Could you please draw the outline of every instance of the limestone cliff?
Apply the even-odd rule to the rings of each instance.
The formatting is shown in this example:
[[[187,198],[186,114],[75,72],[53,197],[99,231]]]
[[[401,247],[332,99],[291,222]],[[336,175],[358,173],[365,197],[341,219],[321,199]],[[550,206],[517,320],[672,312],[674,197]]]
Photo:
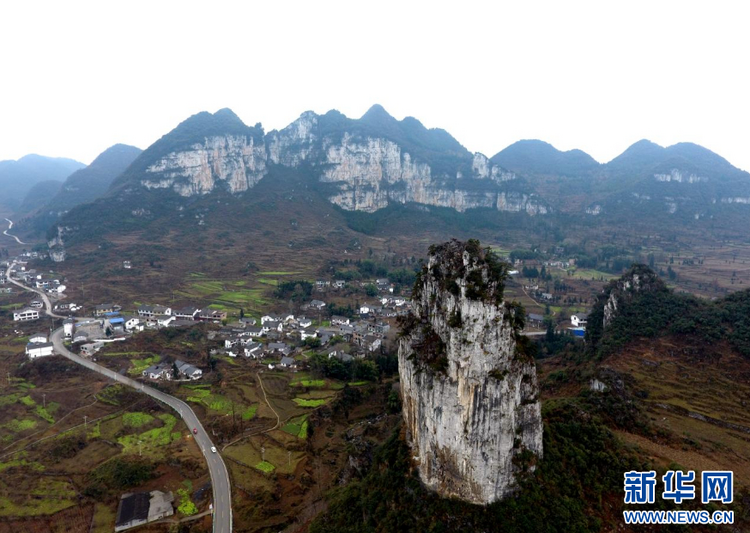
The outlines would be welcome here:
[[[244,192],[253,187],[266,173],[266,152],[264,144],[255,145],[252,137],[225,135],[206,138],[202,143],[196,143],[186,149],[172,152],[164,156],[148,167],[141,183],[145,188],[172,188],[181,196],[192,196],[198,194],[206,194],[212,191],[223,182],[232,193]]]
[[[221,187],[236,195],[248,191],[267,175],[271,166],[306,167],[321,184],[327,184],[329,200],[345,210],[374,212],[393,203],[413,203],[452,208],[462,212],[472,208],[485,208],[538,215],[550,212],[550,207],[531,191],[521,190],[515,174],[500,167],[481,154],[471,154],[443,130],[429,130],[414,119],[395,120],[378,105],[359,120],[351,120],[336,112],[320,116],[309,111],[284,129],[264,134],[258,124],[255,128],[246,127],[229,109],[214,114],[202,113],[190,118],[150,148],[129,172],[129,181],[147,189],[170,189],[185,197],[207,194]]]
[[[542,455],[542,424],[535,363],[524,351],[525,342],[519,341],[518,330],[522,324],[523,309],[503,300],[503,286],[507,267],[481,248],[476,240],[465,243],[452,241],[431,249],[430,257],[415,286],[413,312],[403,323],[402,337],[399,344],[399,368],[403,400],[403,413],[413,453],[423,484],[445,497],[455,497],[477,504],[487,504],[507,496],[515,490],[522,464]]]

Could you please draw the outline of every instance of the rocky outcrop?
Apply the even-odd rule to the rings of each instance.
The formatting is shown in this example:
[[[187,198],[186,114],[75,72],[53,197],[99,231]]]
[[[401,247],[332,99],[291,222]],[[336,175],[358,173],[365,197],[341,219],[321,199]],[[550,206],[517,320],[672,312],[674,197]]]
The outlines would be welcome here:
[[[604,302],[602,308],[602,329],[605,330],[612,322],[617,317],[619,310],[625,302],[632,300],[634,296],[647,291],[655,291],[662,292],[667,290],[666,286],[654,271],[644,265],[635,265],[625,274],[617,280],[613,280],[605,289],[604,298]]]
[[[693,173],[684,173],[678,169],[672,169],[669,174],[654,174],[655,181],[664,182],[670,182],[694,184],[695,183],[707,182],[709,180],[705,177],[699,176]]]
[[[64,246],[63,235],[68,228],[64,228],[59,226],[55,226],[56,233],[48,236],[47,244],[50,257],[54,262],[64,262],[67,256]]]
[[[306,112],[284,130],[267,133],[208,135],[203,139],[162,154],[139,174],[139,185],[148,189],[170,189],[185,197],[206,194],[221,187],[235,194],[246,192],[266,176],[271,164],[297,168],[304,166],[312,172],[320,182],[333,187],[328,199],[344,210],[374,212],[393,203],[412,203],[451,208],[462,212],[474,208],[487,208],[542,216],[550,212],[550,207],[535,195],[504,190],[508,183],[517,180],[516,175],[494,164],[482,154],[471,155],[459,145],[447,155],[438,149],[425,148],[426,140],[422,139],[414,145],[414,150],[435,156],[441,165],[437,171],[430,156],[418,156],[400,142],[402,136],[408,139],[431,136],[430,131],[413,119],[406,125],[386,115],[390,121],[385,131],[395,132],[395,139],[380,133],[377,126],[347,119],[343,115],[319,116],[312,112]],[[200,120],[210,120],[201,114]]]
[[[477,504],[488,504],[515,492],[519,472],[542,454],[542,425],[535,362],[524,353],[525,342],[518,337],[522,309],[503,300],[503,284],[507,270],[494,256],[481,249],[476,241],[465,243],[454,241],[432,248],[429,260],[415,286],[413,312],[404,321],[399,347],[399,369],[403,399],[403,413],[413,453],[423,484],[445,497],[455,497]]]
[[[172,188],[183,197],[209,193],[222,183],[232,193],[244,192],[253,187],[266,174],[266,150],[264,144],[256,145],[253,137],[228,135],[206,138],[202,144],[196,143],[186,150],[171,152],[147,168],[146,175],[140,183],[147,188]]]

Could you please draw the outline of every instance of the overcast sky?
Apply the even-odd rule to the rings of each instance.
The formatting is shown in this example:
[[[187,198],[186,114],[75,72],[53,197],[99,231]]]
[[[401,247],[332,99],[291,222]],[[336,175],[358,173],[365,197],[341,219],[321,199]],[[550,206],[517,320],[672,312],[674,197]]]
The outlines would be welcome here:
[[[0,11],[0,160],[17,158],[29,153],[76,158],[86,164],[110,145],[120,142],[145,148],[191,114],[230,107],[249,125],[262,122],[267,131],[282,128],[308,109],[321,113],[334,108],[351,117],[359,117],[374,103],[381,103],[394,117],[415,116],[427,126],[445,128],[467,148],[490,156],[519,139],[538,138],[564,149],[580,148],[604,163],[643,137],[663,145],[689,140],[710,148],[741,168],[750,170],[750,52],[749,9],[741,2],[634,1],[622,2],[373,2],[280,2],[97,1],[88,3],[58,0],[51,2],[3,2]]]

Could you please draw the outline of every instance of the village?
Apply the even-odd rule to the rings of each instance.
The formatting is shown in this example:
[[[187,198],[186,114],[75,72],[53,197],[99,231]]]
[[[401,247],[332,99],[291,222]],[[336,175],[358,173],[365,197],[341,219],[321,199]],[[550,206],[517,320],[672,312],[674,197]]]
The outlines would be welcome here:
[[[139,332],[171,328],[185,328],[204,323],[217,325],[206,334],[216,345],[210,355],[246,359],[271,370],[275,368],[290,370],[304,369],[312,349],[345,363],[393,348],[397,318],[408,313],[410,304],[408,288],[394,295],[394,284],[382,277],[353,282],[341,279],[319,279],[314,282],[314,297],[301,305],[301,313],[269,312],[256,318],[243,315],[231,317],[226,310],[215,309],[205,303],[193,302],[179,307],[157,303],[142,304],[129,310],[114,302],[96,304],[89,308],[66,300],[66,287],[60,277],[28,267],[29,262],[40,258],[39,252],[29,252],[1,264],[0,290],[11,292],[6,276],[6,269],[12,279],[48,295],[56,315],[70,317],[63,321],[65,339],[74,351],[86,357],[92,357],[109,343],[127,340]],[[527,335],[537,335],[547,329],[551,319],[550,306],[560,303],[562,297],[549,292],[550,271],[575,268],[575,260],[536,261],[512,258],[511,278],[523,277],[528,281],[517,283],[525,296],[548,310],[545,314],[531,312],[526,315]],[[191,364],[165,359],[150,366],[141,373],[146,380],[200,379],[204,371]],[[326,294],[346,289],[351,284],[369,296],[369,300],[350,308],[352,317],[333,314],[324,299]],[[573,312],[564,323],[559,316],[554,328],[580,339],[585,335],[588,312]],[[29,338],[26,353],[30,359],[52,355],[54,350],[46,334],[37,332]],[[33,298],[27,306],[13,311],[13,320],[17,322],[37,321],[44,316],[42,298]],[[123,261],[122,269],[132,269],[131,261]],[[554,285],[559,288],[560,282],[556,279]]]
[[[69,317],[63,320],[64,338],[73,351],[92,358],[108,344],[127,340],[137,333],[165,328],[186,328],[206,323],[217,326],[208,332],[208,338],[217,342],[210,355],[247,359],[267,367],[292,370],[304,367],[310,350],[326,353],[328,357],[347,363],[381,351],[385,343],[391,341],[396,318],[409,312],[408,296],[394,296],[392,284],[384,277],[361,283],[361,287],[376,286],[378,294],[370,301],[359,306],[352,317],[331,314],[325,301],[316,297],[301,305],[305,315],[286,313],[268,313],[256,318],[242,316],[231,322],[226,312],[195,303],[174,308],[156,303],[140,305],[127,311],[117,303],[100,303],[87,310],[75,303],[64,301],[66,288],[59,279],[27,267],[29,261],[37,257],[25,255],[4,264],[11,278],[33,289],[46,292],[56,315]],[[204,371],[182,361],[158,361],[141,372],[142,377],[147,380],[200,379]],[[29,336],[26,352],[29,359],[53,355],[54,349],[47,333],[37,332]],[[28,306],[13,311],[13,321],[22,323],[40,320],[44,315],[42,298],[33,298]],[[316,280],[315,289],[321,296],[329,290],[343,289],[348,283],[342,280]],[[2,285],[7,281],[3,270]],[[129,262],[125,262],[124,268],[130,268]]]
[[[233,476],[249,476],[253,483],[264,483],[265,469],[294,472],[304,457],[297,441],[305,442],[310,412],[335,403],[345,387],[386,387],[380,396],[386,399],[396,367],[398,319],[410,312],[413,274],[356,264],[332,263],[329,276],[310,280],[283,278],[263,306],[229,308],[212,298],[158,298],[145,302],[93,300],[87,291],[85,299],[65,277],[42,269],[44,256],[31,251],[1,263],[0,287],[19,304],[8,312],[16,325],[15,336],[26,339],[24,351],[29,361],[56,355],[51,333],[62,325],[62,338],[66,349],[125,377],[135,379],[188,402],[221,448]],[[511,299],[522,298],[528,307],[524,335],[544,336],[550,329],[580,338],[585,334],[587,315],[582,306],[570,306],[571,314],[563,316],[560,305],[568,303],[558,278],[575,266],[568,261],[512,258],[507,289]],[[157,486],[150,491],[122,495],[114,525],[118,532],[152,520],[136,517],[131,508],[134,500],[158,500],[153,516],[171,517],[170,486]],[[126,273],[137,272],[140,267],[125,259],[119,266]],[[273,450],[274,460],[264,456],[263,450]],[[46,317],[47,300],[55,318]],[[296,457],[296,463],[283,464],[286,457]],[[29,289],[38,292],[24,301]],[[258,383],[250,389],[243,383]]]

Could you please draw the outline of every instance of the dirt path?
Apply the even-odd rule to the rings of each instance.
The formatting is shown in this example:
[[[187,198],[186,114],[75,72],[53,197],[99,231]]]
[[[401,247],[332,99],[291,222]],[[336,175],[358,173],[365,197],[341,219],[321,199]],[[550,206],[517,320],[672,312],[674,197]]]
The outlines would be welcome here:
[[[241,436],[233,441],[227,444],[222,447],[222,452],[228,447],[233,445],[240,441],[253,436],[269,432],[275,430],[281,426],[281,420],[279,415],[275,409],[272,406],[267,397],[266,391],[264,387],[260,373],[256,373],[256,376],[260,384],[261,389],[263,393],[264,399],[270,410],[273,412],[277,419],[276,425],[271,428],[258,431],[254,433],[246,435]]]

